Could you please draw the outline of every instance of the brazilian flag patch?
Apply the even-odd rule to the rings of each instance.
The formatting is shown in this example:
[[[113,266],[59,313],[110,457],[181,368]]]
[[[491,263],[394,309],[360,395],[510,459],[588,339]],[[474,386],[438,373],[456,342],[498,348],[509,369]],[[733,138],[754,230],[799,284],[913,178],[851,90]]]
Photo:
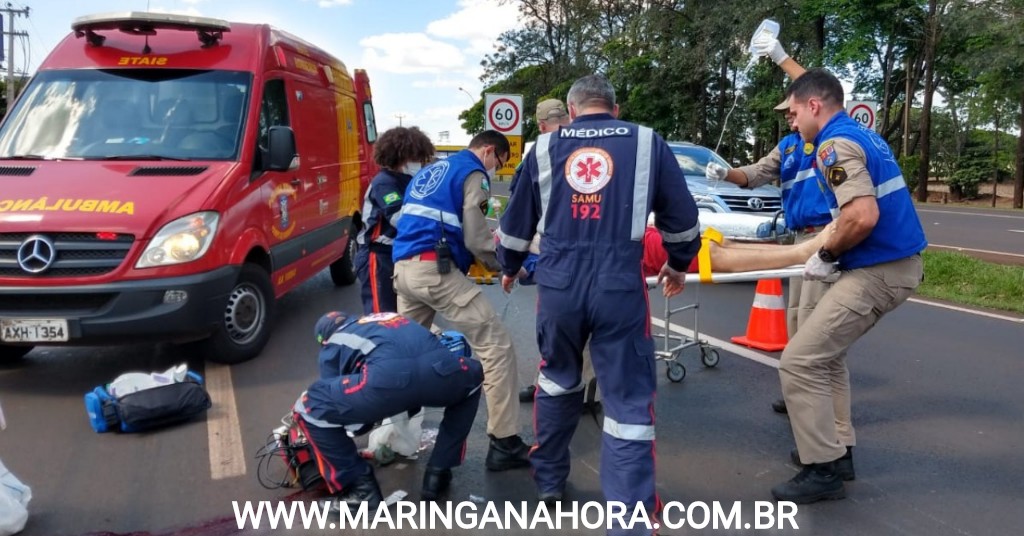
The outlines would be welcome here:
[[[401,196],[396,192],[392,192],[385,195],[384,198],[385,203],[389,205],[401,200]]]

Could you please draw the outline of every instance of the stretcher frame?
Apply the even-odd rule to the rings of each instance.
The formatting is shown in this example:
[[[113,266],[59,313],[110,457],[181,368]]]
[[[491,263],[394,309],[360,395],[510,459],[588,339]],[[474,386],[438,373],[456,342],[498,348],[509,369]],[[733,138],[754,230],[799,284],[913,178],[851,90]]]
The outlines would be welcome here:
[[[686,377],[686,369],[681,360],[685,350],[696,347],[699,349],[702,364],[709,368],[717,366],[720,358],[718,349],[700,337],[699,320],[700,290],[704,283],[717,284],[758,281],[764,279],[780,279],[803,275],[803,265],[799,265],[786,268],[733,273],[711,273],[706,275],[691,273],[686,274],[685,281],[687,285],[696,285],[694,302],[672,308],[672,298],[665,298],[664,303],[664,332],[651,334],[656,338],[655,359],[666,363],[666,376],[673,383],[681,382]],[[670,326],[672,316],[689,310],[693,310],[693,337],[673,333]],[[645,280],[649,291],[658,287],[657,277],[649,277]]]

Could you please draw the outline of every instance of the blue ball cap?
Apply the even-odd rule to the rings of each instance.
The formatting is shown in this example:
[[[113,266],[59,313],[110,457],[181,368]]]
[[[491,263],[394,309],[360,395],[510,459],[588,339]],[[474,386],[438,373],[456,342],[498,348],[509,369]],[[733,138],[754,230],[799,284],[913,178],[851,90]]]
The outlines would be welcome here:
[[[348,314],[338,311],[332,311],[320,317],[315,326],[315,336],[318,344],[324,345],[327,341],[344,322],[348,318]]]

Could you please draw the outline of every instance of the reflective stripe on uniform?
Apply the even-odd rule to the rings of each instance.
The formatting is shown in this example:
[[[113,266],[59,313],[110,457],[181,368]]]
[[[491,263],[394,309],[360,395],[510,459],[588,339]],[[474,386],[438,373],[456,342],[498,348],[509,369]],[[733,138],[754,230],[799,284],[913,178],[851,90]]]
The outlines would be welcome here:
[[[636,158],[631,226],[631,233],[630,237],[632,241],[642,241],[646,227],[650,181],[653,138],[653,131],[648,127],[641,126],[638,130],[638,138]]]
[[[390,237],[386,236],[379,236],[373,241],[377,244],[388,245],[393,245],[394,239]]]
[[[301,416],[302,419],[308,423],[320,428],[341,428],[342,426],[337,424],[333,424],[323,420],[313,417],[307,413],[303,400],[307,393],[303,392],[293,406],[293,411]]]
[[[805,169],[807,170],[802,170],[797,173],[794,179],[782,182],[782,190],[788,190],[794,187],[795,184],[809,179],[814,177],[814,169]]]
[[[878,186],[875,189],[876,198],[881,198],[895,192],[907,187],[903,176],[901,174],[882,183]]]
[[[376,348],[376,344],[370,340],[355,334],[341,332],[333,334],[327,341],[327,344],[334,344],[344,346],[361,352],[366,356]]]
[[[538,384],[540,389],[550,396],[562,396],[582,391],[586,387],[582,381],[577,385],[570,389],[563,388],[553,381],[548,378],[541,371],[538,376]]]
[[[663,241],[667,243],[681,243],[693,241],[700,236],[700,224],[699,221],[692,227],[685,231],[677,233],[671,233],[658,229],[661,233]]]
[[[653,441],[655,438],[655,427],[651,425],[624,424],[616,421],[610,417],[605,416],[604,420],[603,431],[613,437],[628,441]]]
[[[508,235],[499,228],[497,232],[501,245],[507,249],[520,252],[527,252],[532,241],[518,238]]]
[[[535,143],[534,148],[537,154],[538,172],[538,182],[540,197],[540,217],[537,226],[537,233],[543,233],[545,226],[546,214],[550,202],[552,183],[552,167],[549,147],[551,136],[550,132],[540,136]]]
[[[462,225],[458,216],[452,213],[418,204],[408,203],[402,207],[401,214],[417,216],[444,223],[461,229]]]
[[[399,210],[394,213],[389,219],[389,223],[393,228],[397,228],[397,224],[402,214],[402,210]]]

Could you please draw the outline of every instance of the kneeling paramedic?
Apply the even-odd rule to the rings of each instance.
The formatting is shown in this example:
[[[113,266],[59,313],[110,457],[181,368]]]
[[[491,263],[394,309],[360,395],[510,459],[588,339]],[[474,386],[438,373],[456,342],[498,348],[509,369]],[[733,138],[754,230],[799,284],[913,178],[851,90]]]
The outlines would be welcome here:
[[[425,471],[422,492],[422,499],[433,500],[446,491],[452,478],[451,468],[462,464],[466,441],[478,408],[483,374],[481,364],[470,358],[456,355],[439,341],[429,330],[395,313],[383,313],[360,317],[332,311],[319,319],[315,331],[318,342],[322,345],[319,355],[320,378],[296,401],[294,411],[301,419],[296,419],[311,444],[320,471],[333,497],[354,506],[366,500],[373,513],[383,498],[371,466],[361,458],[351,436],[368,432],[375,422],[404,411],[412,415],[425,406],[445,408],[434,448]]]

